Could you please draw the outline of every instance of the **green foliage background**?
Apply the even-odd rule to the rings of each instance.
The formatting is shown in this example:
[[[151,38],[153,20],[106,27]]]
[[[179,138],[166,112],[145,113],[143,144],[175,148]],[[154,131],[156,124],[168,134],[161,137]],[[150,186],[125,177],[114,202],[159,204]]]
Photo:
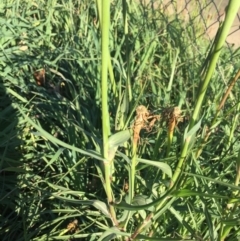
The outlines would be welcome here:
[[[63,0],[33,1],[2,0],[0,4],[0,99],[0,177],[1,181],[0,210],[0,240],[99,240],[120,240],[131,237],[135,239],[151,240],[239,240],[239,235],[239,133],[239,98],[238,83],[235,84],[223,108],[218,112],[218,107],[231,81],[239,70],[239,49],[223,48],[199,113],[199,117],[189,135],[188,126],[198,100],[200,87],[211,63],[211,44],[203,38],[196,39],[195,25],[183,25],[178,18],[169,18],[161,12],[131,1],[112,1],[110,7],[109,53],[104,53],[111,57],[108,66],[108,100],[110,137],[107,144],[107,153],[115,160],[107,160],[109,170],[103,169],[105,164],[102,122],[102,99],[101,22],[99,17],[101,2],[83,0],[67,1]],[[142,130],[136,158],[136,175],[131,176],[134,157],[133,146],[129,132],[134,122],[136,106],[145,105],[152,113],[160,114],[168,106],[178,106],[182,109],[183,120],[176,129],[171,143],[167,141],[168,131],[165,121],[158,121],[150,132]],[[45,86],[37,86],[33,74],[42,68],[46,69]],[[176,169],[187,137],[191,139],[179,176]],[[76,219],[78,223],[76,229],[71,231],[68,227]],[[129,206],[128,184],[133,192],[132,199]],[[172,172],[177,177],[171,189]],[[111,208],[116,215],[117,225],[112,218]],[[205,139],[209,130],[213,130],[209,138]],[[129,183],[132,177],[136,185]],[[106,181],[111,181],[109,190]],[[118,136],[113,134],[122,130]],[[109,203],[110,195],[114,200]],[[216,38],[213,47],[218,43]]]

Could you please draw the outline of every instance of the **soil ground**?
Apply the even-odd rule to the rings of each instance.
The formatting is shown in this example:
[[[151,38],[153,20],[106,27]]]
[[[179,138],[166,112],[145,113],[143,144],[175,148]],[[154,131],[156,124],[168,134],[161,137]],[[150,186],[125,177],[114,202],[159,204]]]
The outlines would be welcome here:
[[[207,33],[211,39],[214,37],[215,37],[215,35],[219,26],[219,21],[221,21],[224,17],[225,9],[228,4],[229,0],[217,0],[209,2],[211,6],[209,14],[213,15],[212,16],[212,19],[207,27]],[[240,10],[239,8],[238,14],[235,19],[227,39],[227,43],[235,45],[233,46],[235,47],[240,47]]]
[[[160,10],[168,15],[176,14],[177,13],[179,17],[185,21],[192,20],[198,22],[199,25],[203,26],[203,35],[208,38],[213,39],[218,29],[220,21],[224,20],[225,9],[228,4],[229,0],[175,0],[177,1],[169,0],[136,0],[144,4],[152,4],[153,7]],[[226,41],[229,44],[234,46],[235,48],[240,47],[240,8],[238,14],[235,19],[228,37]],[[175,1],[175,5],[173,4]]]

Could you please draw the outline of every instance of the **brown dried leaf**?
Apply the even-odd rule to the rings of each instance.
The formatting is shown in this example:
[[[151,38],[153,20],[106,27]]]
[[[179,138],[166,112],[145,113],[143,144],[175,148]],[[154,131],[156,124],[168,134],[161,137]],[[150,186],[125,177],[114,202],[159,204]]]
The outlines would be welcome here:
[[[67,229],[71,232],[73,232],[77,230],[78,222],[78,221],[76,218],[74,221],[68,224]]]
[[[34,79],[35,79],[37,85],[40,86],[45,86],[45,69],[40,69],[42,70],[35,71],[33,75],[34,75]]]

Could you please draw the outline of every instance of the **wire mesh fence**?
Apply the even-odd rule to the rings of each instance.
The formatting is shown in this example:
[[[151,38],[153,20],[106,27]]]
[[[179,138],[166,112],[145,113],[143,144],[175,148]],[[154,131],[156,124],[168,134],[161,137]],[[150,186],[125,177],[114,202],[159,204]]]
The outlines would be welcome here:
[[[195,33],[195,38],[197,39],[201,37],[211,40],[215,37],[217,31],[220,24],[224,19],[225,14],[225,10],[230,0],[140,0],[140,3],[143,5],[153,9],[159,9],[165,16],[177,18],[184,24],[191,25]],[[240,47],[240,10],[239,10],[227,39],[226,38],[226,43],[230,46],[236,48]]]

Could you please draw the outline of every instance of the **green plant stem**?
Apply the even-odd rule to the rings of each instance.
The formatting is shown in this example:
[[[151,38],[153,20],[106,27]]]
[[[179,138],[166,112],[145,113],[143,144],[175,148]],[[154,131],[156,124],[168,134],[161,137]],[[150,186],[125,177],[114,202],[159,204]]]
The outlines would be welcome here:
[[[134,196],[135,179],[136,168],[137,152],[137,144],[133,143],[132,154],[133,154],[132,159],[131,165],[130,180],[130,188],[129,203],[131,203]]]
[[[127,78],[126,83],[127,81],[126,87],[127,87],[126,89],[129,101],[131,104],[132,98],[132,91],[130,79],[131,75],[130,58],[131,54],[131,50],[129,46],[129,35],[128,28],[127,13],[128,5],[127,7],[127,2],[126,0],[122,0],[123,17],[124,25],[125,44],[126,55],[127,63]]]
[[[112,90],[115,97],[116,99],[118,96],[118,94],[116,86],[116,82],[114,77],[112,64],[111,59],[111,57],[108,49],[108,56],[109,54],[108,61],[109,61],[108,64],[109,80],[110,78],[111,86]],[[103,23],[102,16],[102,0],[96,0],[97,8],[98,8],[98,12],[100,27],[102,28]]]
[[[135,143],[133,143],[132,152],[131,166],[129,172],[129,188],[128,203],[131,204],[133,200],[134,196],[135,177],[136,168],[137,152],[137,144]],[[124,227],[124,229],[126,229],[129,221],[131,217],[131,211],[129,211],[127,215],[126,221]]]
[[[200,155],[204,147],[207,142],[208,139],[211,134],[212,130],[211,130],[214,125],[215,125],[217,121],[217,117],[218,117],[221,110],[225,103],[233,88],[237,81],[240,76],[240,71],[239,69],[237,73],[231,82],[219,105],[216,112],[214,117],[209,128],[210,129],[203,140],[201,145],[196,153],[196,157],[197,159]],[[231,132],[229,140],[229,144],[231,140],[232,139],[234,130],[235,130],[237,121],[238,119],[238,115],[236,115],[234,119],[233,126],[232,124]],[[239,106],[238,104],[237,110],[239,110]]]
[[[108,137],[110,134],[110,126],[108,106],[108,76],[109,54],[109,38],[110,16],[110,0],[103,0],[101,8],[102,10],[102,57],[101,55],[102,63],[102,71],[101,75],[102,83],[101,87],[102,95],[102,124],[103,146],[103,156],[107,161],[104,163],[105,179],[106,192],[108,200],[108,203],[112,203],[113,199],[111,185],[111,160],[108,159]],[[113,222],[117,225],[115,210],[110,204],[110,212]]]
[[[198,98],[197,98],[193,114],[189,124],[188,131],[192,129],[196,122],[197,122],[202,105],[203,100],[204,98],[210,81],[216,66],[221,50],[224,44],[235,17],[240,6],[240,1],[238,0],[231,0],[228,6],[225,20],[218,33],[214,42],[214,46],[213,51],[209,57],[209,62],[207,65],[206,73],[202,73],[204,74],[204,78],[201,84],[198,94]],[[180,174],[181,173],[183,164],[186,157],[190,140],[190,137],[188,140],[184,140],[184,141],[179,161],[172,179],[174,183],[175,182]]]
[[[173,131],[168,131],[167,138],[167,150],[166,157],[170,156],[169,155],[170,149],[172,144],[173,136]]]
[[[110,4],[109,0],[103,0],[102,13],[103,18],[102,19],[102,57],[101,55],[102,63],[102,71],[101,75],[102,81],[101,89],[102,93],[102,122],[103,138],[104,158],[108,159],[108,137],[110,134],[110,124],[109,120],[108,103],[108,56],[109,32],[110,12],[109,14],[110,8]]]

